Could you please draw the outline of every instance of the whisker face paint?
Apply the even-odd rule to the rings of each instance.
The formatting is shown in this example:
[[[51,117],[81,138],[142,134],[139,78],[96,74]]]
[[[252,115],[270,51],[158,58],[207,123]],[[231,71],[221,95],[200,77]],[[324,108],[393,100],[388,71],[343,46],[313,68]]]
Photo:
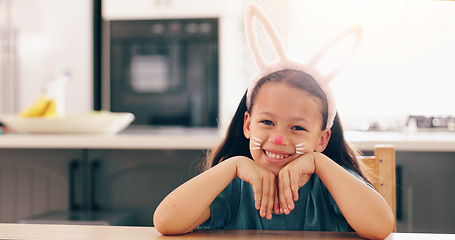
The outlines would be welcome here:
[[[305,145],[305,143],[299,143],[301,144],[297,144],[295,150],[296,148],[296,153],[299,154],[303,154],[305,153],[301,152],[301,150],[305,150],[307,148],[305,147],[301,147]]]
[[[256,137],[252,137],[253,139],[259,142],[260,142],[264,141]]]
[[[250,148],[253,150],[258,150],[262,149],[260,147],[262,144],[260,144],[264,141],[256,137],[252,137],[252,141],[251,141],[254,145],[258,146],[258,147]]]

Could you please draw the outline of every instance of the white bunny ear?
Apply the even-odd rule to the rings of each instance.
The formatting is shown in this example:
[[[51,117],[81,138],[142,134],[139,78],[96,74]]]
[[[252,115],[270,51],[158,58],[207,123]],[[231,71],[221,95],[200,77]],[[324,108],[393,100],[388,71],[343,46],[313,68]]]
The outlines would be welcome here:
[[[286,69],[292,69],[304,72],[312,76],[324,92],[327,98],[328,110],[326,129],[331,129],[336,115],[336,106],[333,94],[330,88],[330,82],[342,69],[349,61],[357,50],[360,44],[363,34],[363,26],[357,25],[349,28],[334,38],[322,47],[306,64],[302,64],[291,61],[287,58],[282,42],[278,35],[276,30],[267,16],[257,4],[253,3],[248,3],[245,9],[245,26],[247,41],[255,63],[259,71],[251,80],[247,92],[246,103],[248,110],[251,106],[252,93],[259,79],[271,73]],[[345,38],[354,34],[354,39],[353,46],[345,61],[325,75],[318,71],[317,66],[331,48]],[[254,23],[255,17],[263,28],[280,60],[278,62],[267,64],[260,50],[257,39],[257,34]]]
[[[343,39],[348,37],[354,34],[354,39],[352,47],[350,53],[347,57],[345,61],[340,64],[335,68],[331,71],[325,75],[325,80],[329,82],[338,75],[341,71],[349,62],[355,53],[358,49],[362,40],[363,34],[363,25],[355,25],[342,32],[324,45],[305,65],[315,68],[320,63],[323,58],[332,47],[338,43]]]
[[[256,18],[265,31],[276,52],[278,56],[280,61],[286,59],[286,54],[281,40],[277,33],[275,28],[268,17],[260,7],[260,6],[255,3],[251,2],[247,4],[245,12],[245,27],[248,45],[253,56],[256,65],[261,73],[267,66],[267,65],[258,45],[256,27],[255,29],[254,19]]]

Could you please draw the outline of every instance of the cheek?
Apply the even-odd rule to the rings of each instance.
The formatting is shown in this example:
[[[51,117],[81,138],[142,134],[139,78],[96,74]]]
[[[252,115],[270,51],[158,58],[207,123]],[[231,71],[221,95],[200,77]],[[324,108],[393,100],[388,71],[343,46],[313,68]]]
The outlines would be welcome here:
[[[263,145],[265,140],[264,139],[262,136],[252,135],[250,139],[249,148],[250,148],[250,152],[253,158],[253,160],[255,160],[259,158],[262,152],[262,145]]]
[[[254,161],[258,161],[261,157],[262,153],[262,150],[250,150],[252,158]]]
[[[314,152],[315,148],[316,145],[312,139],[305,138],[303,139],[297,139],[294,146],[297,153],[303,153]]]

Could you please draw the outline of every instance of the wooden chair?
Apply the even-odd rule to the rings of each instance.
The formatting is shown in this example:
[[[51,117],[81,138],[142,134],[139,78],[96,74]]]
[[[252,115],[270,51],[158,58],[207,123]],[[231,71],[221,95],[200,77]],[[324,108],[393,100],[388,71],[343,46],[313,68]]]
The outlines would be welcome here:
[[[362,156],[358,158],[366,165],[367,170],[366,174],[369,178],[376,191],[380,193],[384,198],[392,209],[394,216],[396,216],[396,184],[395,151],[394,147],[389,145],[375,145],[374,156]],[[394,232],[396,231],[396,221],[395,223]]]

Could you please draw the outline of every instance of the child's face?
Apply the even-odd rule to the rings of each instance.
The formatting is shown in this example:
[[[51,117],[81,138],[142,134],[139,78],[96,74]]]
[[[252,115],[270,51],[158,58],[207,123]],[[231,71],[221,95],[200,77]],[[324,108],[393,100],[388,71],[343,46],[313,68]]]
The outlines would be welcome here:
[[[246,138],[250,139],[250,149],[253,159],[268,169],[277,176],[280,170],[285,166],[303,154],[309,152],[322,152],[325,148],[330,137],[330,130],[321,130],[323,122],[321,111],[321,103],[319,99],[300,89],[283,83],[270,82],[265,84],[260,88],[255,100],[254,106],[251,110],[251,114],[245,112],[244,131]]]

